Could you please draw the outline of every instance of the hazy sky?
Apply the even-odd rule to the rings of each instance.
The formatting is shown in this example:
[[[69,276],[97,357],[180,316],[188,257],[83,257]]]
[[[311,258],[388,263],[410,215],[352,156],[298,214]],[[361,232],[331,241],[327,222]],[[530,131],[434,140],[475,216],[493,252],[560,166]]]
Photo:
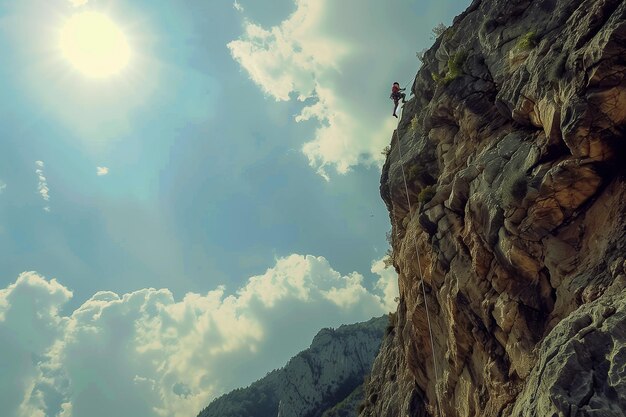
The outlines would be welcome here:
[[[396,276],[382,266],[389,220],[378,190],[382,149],[388,144],[395,121],[388,95],[392,81],[408,84],[419,66],[415,53],[432,44],[431,30],[439,21],[447,24],[468,4],[467,0],[244,0],[238,1],[0,0],[0,261],[0,404],[6,417],[193,416],[215,396],[259,378],[308,345],[319,328],[365,320],[395,308]]]

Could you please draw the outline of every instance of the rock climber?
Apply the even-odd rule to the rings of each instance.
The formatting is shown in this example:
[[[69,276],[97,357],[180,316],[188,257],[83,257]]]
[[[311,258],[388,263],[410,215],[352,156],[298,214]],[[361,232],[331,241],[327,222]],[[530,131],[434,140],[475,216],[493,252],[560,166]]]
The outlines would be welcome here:
[[[401,92],[406,90],[406,88],[400,88],[400,86],[398,82],[394,82],[392,86],[392,91],[390,97],[394,102],[394,105],[393,116],[397,118],[398,117],[396,113],[396,111],[398,107],[400,99],[402,100],[402,103],[406,103],[405,96],[406,98],[406,94]]]

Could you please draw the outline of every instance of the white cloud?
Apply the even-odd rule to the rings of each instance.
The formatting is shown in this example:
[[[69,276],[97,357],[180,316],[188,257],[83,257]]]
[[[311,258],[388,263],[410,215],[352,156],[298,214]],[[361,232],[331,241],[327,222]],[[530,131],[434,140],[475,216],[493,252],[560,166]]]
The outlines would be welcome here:
[[[0,357],[0,403],[3,409],[3,414],[9,417],[34,416],[43,415],[35,410],[41,396],[33,392],[40,375],[37,362],[43,360],[52,342],[61,336],[69,319],[59,316],[59,308],[73,295],[55,280],[47,281],[32,272],[19,275],[15,283],[0,291],[0,343],[2,350]]]
[[[387,267],[383,259],[373,262],[371,271],[380,277],[376,284],[376,288],[382,291],[384,305],[388,312],[396,312],[397,304],[396,298],[399,297],[398,276],[395,270],[392,266]]]
[[[7,184],[1,180],[0,181],[0,194],[2,194],[7,187]]]
[[[315,95],[317,75],[334,67],[334,62],[344,54],[343,47],[332,40],[310,34],[310,30],[321,18],[325,1],[296,0],[298,6],[293,15],[279,26],[273,27],[268,30],[251,22],[245,23],[245,32],[241,39],[230,42],[228,46],[232,55],[248,72],[252,80],[258,84],[265,92],[279,101],[288,101],[291,93],[299,92],[301,100]]]
[[[60,411],[59,417],[71,417],[72,415],[72,407],[71,403],[63,403],[61,406],[61,413]]]
[[[349,61],[353,64],[356,58],[366,56],[361,43],[370,33],[366,23],[343,36],[328,34],[329,19],[334,19],[336,4],[327,0],[295,0],[296,11],[279,25],[266,29],[252,22],[246,22],[244,34],[237,40],[230,42],[228,46],[234,59],[247,71],[251,79],[266,93],[278,101],[286,101],[297,95],[299,100],[313,99],[313,104],[306,105],[295,119],[297,123],[313,119],[319,124],[314,137],[302,146],[302,152],[307,156],[310,165],[328,181],[330,177],[327,168],[332,167],[337,173],[344,174],[357,164],[380,164],[382,160],[380,152],[389,141],[389,133],[393,130],[394,120],[384,123],[382,111],[377,117],[370,116],[372,105],[366,98],[353,94],[346,94],[350,89],[363,87],[355,82],[352,71],[342,71]],[[370,62],[370,68],[362,68],[355,70],[368,72],[378,64]],[[350,28],[355,25],[351,23],[343,26]]]
[[[233,4],[234,9],[240,12],[242,12],[244,11],[244,7],[237,1],[236,0]]]
[[[50,198],[49,189],[46,178],[43,170],[45,166],[44,162],[40,160],[34,162],[37,167],[35,171],[38,177],[38,184],[37,189],[42,198],[46,202],[48,202]],[[48,212],[51,210],[48,204],[43,209]]]
[[[214,397],[232,388],[244,385],[283,364],[289,357],[305,347],[320,328],[368,319],[388,311],[388,284],[369,290],[363,284],[363,278],[358,272],[344,276],[334,270],[323,257],[293,255],[277,260],[274,266],[261,275],[251,277],[243,287],[229,295],[223,286],[204,294],[189,293],[177,301],[169,290],[144,289],[120,296],[108,291],[98,292],[68,316],[61,314],[61,308],[73,294],[54,280],[49,281],[33,273],[22,274],[15,283],[0,292],[0,342],[3,346],[0,400],[8,417],[36,416],[91,417],[109,416],[113,409],[118,416],[175,417],[194,415]],[[383,270],[378,283],[389,278]]]
[[[75,7],[79,7],[84,5],[88,3],[88,0],[69,0],[70,3]]]
[[[97,175],[100,176],[104,176],[108,174],[109,172],[109,168],[107,167],[99,167],[98,165],[97,170]]]

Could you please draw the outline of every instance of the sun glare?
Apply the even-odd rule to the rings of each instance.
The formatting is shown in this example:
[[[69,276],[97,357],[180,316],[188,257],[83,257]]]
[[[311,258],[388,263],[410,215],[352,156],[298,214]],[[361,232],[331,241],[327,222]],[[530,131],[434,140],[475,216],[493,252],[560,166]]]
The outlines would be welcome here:
[[[131,54],[130,48],[125,35],[113,21],[103,14],[91,11],[78,13],[70,17],[61,29],[60,38],[60,49],[65,59],[81,73],[87,77],[98,78],[105,78],[119,73],[128,65]]]

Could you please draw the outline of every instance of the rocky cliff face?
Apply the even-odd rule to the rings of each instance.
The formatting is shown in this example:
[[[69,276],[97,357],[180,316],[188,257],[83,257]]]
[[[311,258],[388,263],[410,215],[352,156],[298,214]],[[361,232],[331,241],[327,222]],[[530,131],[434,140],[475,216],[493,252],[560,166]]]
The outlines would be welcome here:
[[[389,210],[392,225],[394,265],[399,274],[400,300],[394,332],[384,341],[366,391],[367,406],[360,416],[626,416],[626,189],[624,181],[626,157],[626,2],[620,0],[475,0],[426,54],[412,88],[413,98],[406,104],[381,177],[381,194]],[[411,208],[407,202],[401,169],[405,171]],[[432,347],[425,305],[432,323]],[[420,285],[420,269],[423,274],[424,288]]]
[[[388,321],[387,315],[364,323],[342,326],[335,330],[325,328],[317,334],[309,348],[292,358],[284,368],[275,371],[245,389],[236,390],[214,401],[200,413],[198,417],[240,417],[244,416],[267,417],[320,417],[327,410],[327,417],[338,416],[352,417],[356,415],[356,403],[362,400],[363,394],[358,391],[378,352]]]

